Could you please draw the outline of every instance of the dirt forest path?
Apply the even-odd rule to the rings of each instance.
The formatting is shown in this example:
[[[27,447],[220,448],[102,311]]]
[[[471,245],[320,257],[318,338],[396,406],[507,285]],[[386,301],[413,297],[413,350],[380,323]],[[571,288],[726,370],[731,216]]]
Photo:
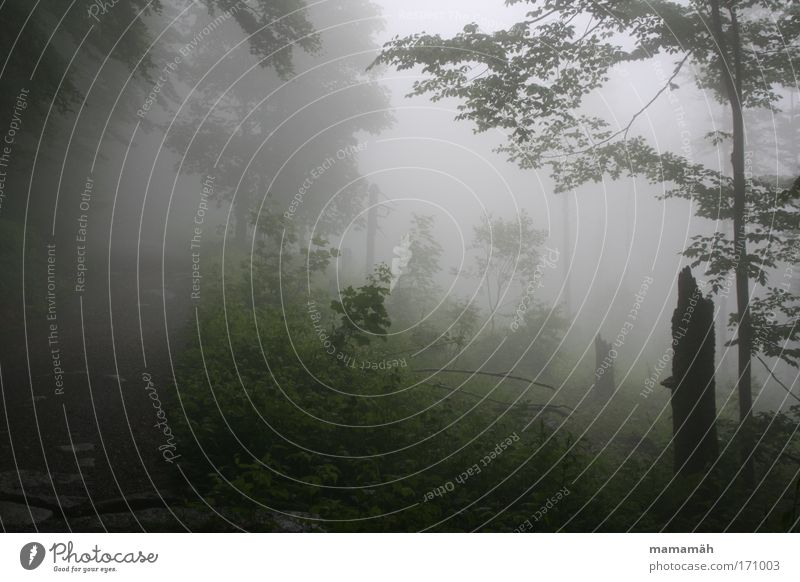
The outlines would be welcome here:
[[[178,355],[192,319],[192,307],[187,290],[191,285],[191,272],[166,272],[162,294],[161,268],[150,262],[139,270],[137,295],[136,255],[113,261],[111,273],[93,270],[83,293],[58,291],[55,335],[46,316],[47,310],[30,298],[27,313],[27,354],[21,318],[6,325],[6,359],[2,364],[2,396],[0,418],[0,517],[3,528],[12,531],[40,529],[103,529],[108,526],[97,517],[104,509],[130,513],[136,506],[151,507],[171,515],[170,502],[184,490],[186,483],[177,466],[180,459],[164,460],[171,455],[180,455],[180,442],[164,434],[164,427],[171,429],[182,411],[173,405],[175,390],[167,345],[168,336],[173,358]],[[64,381],[61,389],[57,386],[56,353]],[[125,523],[135,531],[146,528],[130,518]],[[171,529],[183,529],[177,518]]]

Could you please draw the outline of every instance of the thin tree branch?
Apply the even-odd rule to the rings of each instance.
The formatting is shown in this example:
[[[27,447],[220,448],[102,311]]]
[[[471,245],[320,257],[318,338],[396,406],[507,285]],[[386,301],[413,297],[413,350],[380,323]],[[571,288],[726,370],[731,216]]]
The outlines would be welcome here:
[[[387,358],[394,356],[399,355],[410,353],[420,350],[420,347],[412,347],[412,348],[384,354],[382,354],[382,357]],[[429,346],[431,348],[436,348],[456,344],[458,344],[463,340],[459,339],[450,339],[445,341],[441,341]]]
[[[542,21],[553,14],[557,12],[557,9],[552,9],[550,11],[532,19],[526,20],[525,24],[529,26],[532,24],[535,24]]]
[[[529,408],[553,412],[564,417],[570,416],[560,409],[564,408],[574,413],[574,409],[566,405],[554,405],[524,402],[518,403],[513,403],[505,402],[475,393],[463,390],[441,383],[425,383],[425,385],[446,390],[452,392],[469,396],[488,402],[502,406],[509,407],[514,407]]]
[[[556,388],[548,384],[533,381],[527,378],[522,377],[500,372],[488,372],[471,370],[447,369],[424,368],[412,370],[413,372],[426,373],[434,372],[435,373],[444,372],[451,373],[474,374],[505,378],[515,380],[522,381],[531,384],[547,388],[555,392]]]
[[[587,27],[584,33],[574,42],[579,43],[586,39],[588,35],[592,33],[604,23],[605,17],[601,17],[590,29],[591,21],[587,23]]]
[[[768,365],[761,357],[757,355],[757,359],[762,363],[767,371],[778,384],[791,396],[800,403],[800,398],[795,395],[786,385],[777,378]]]
[[[676,78],[678,74],[693,52],[691,50],[686,53],[681,61],[676,66],[672,74],[667,80],[663,87],[641,108],[633,114],[627,125],[603,139],[582,150],[554,155],[542,156],[548,158],[560,158],[566,156],[572,156],[579,155],[590,152],[597,147],[605,144],[622,135],[625,140],[634,122],[672,85],[672,81]]]

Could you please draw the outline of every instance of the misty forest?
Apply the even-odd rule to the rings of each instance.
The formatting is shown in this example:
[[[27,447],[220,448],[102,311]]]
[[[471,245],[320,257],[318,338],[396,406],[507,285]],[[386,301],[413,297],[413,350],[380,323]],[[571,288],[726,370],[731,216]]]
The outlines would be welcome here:
[[[1,0],[0,5],[0,409],[0,523],[4,531],[533,532],[800,532],[800,266],[800,96],[797,83],[800,3],[784,0],[151,0]]]

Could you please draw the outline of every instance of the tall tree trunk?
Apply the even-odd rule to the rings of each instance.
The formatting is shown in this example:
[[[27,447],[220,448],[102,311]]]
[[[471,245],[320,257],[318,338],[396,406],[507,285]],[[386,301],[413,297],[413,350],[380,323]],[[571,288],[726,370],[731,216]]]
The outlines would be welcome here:
[[[614,357],[612,357],[612,343],[604,340],[598,333],[595,339],[596,367],[596,374],[599,374],[595,381],[595,397],[602,402],[607,402],[612,396],[615,390],[614,369]]]
[[[571,213],[571,206],[569,198],[569,193],[562,193],[563,233],[563,249],[564,255],[569,258],[563,262],[564,278],[564,296],[565,312],[571,323],[572,319],[571,277],[572,267],[570,260],[572,256],[571,249],[571,222],[572,218]]]
[[[237,198],[234,207],[235,221],[234,242],[237,249],[245,250],[247,245],[248,211],[248,206],[247,201],[244,197],[243,193],[240,192]]]
[[[495,306],[492,299],[491,288],[491,284],[489,279],[487,276],[486,281],[486,289],[489,309],[490,319],[490,330],[493,336],[495,332]],[[499,295],[499,289],[498,292]]]
[[[733,210],[734,242],[736,257],[736,281],[738,324],[737,335],[738,357],[738,389],[740,420],[740,437],[742,460],[742,474],[746,487],[752,488],[754,481],[754,470],[752,460],[752,406],[751,373],[752,329],[749,306],[749,280],[745,224],[746,200],[746,191],[742,86],[741,44],[736,13],[733,7],[728,8],[731,21],[730,30],[731,43],[729,48],[726,34],[723,27],[719,0],[710,0],[714,33],[721,55],[721,73],[732,115],[733,143],[731,160],[733,172],[734,205]]]
[[[372,273],[375,263],[375,250],[377,226],[377,217],[378,191],[377,186],[373,184],[369,189],[367,217],[365,275],[368,276]]]

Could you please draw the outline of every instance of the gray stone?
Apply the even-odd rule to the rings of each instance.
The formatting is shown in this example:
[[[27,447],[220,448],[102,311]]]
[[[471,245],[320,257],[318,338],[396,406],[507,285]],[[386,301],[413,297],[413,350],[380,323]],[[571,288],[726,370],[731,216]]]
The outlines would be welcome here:
[[[6,530],[13,531],[30,527],[33,525],[31,517],[37,525],[53,516],[53,512],[49,510],[33,506],[29,508],[22,504],[0,501],[0,517]]]
[[[78,443],[73,445],[62,445],[57,447],[58,450],[64,452],[69,453],[73,453],[84,452],[94,450],[95,445],[92,443]]]
[[[78,463],[79,467],[84,468],[95,468],[95,458],[91,457],[84,457],[78,459]]]
[[[22,494],[21,480],[27,494],[40,495],[53,495],[53,485],[60,494],[81,496],[85,494],[80,474],[70,474],[56,473],[52,475],[52,482],[48,473],[23,469],[19,471],[6,471],[0,472],[0,493]]]

